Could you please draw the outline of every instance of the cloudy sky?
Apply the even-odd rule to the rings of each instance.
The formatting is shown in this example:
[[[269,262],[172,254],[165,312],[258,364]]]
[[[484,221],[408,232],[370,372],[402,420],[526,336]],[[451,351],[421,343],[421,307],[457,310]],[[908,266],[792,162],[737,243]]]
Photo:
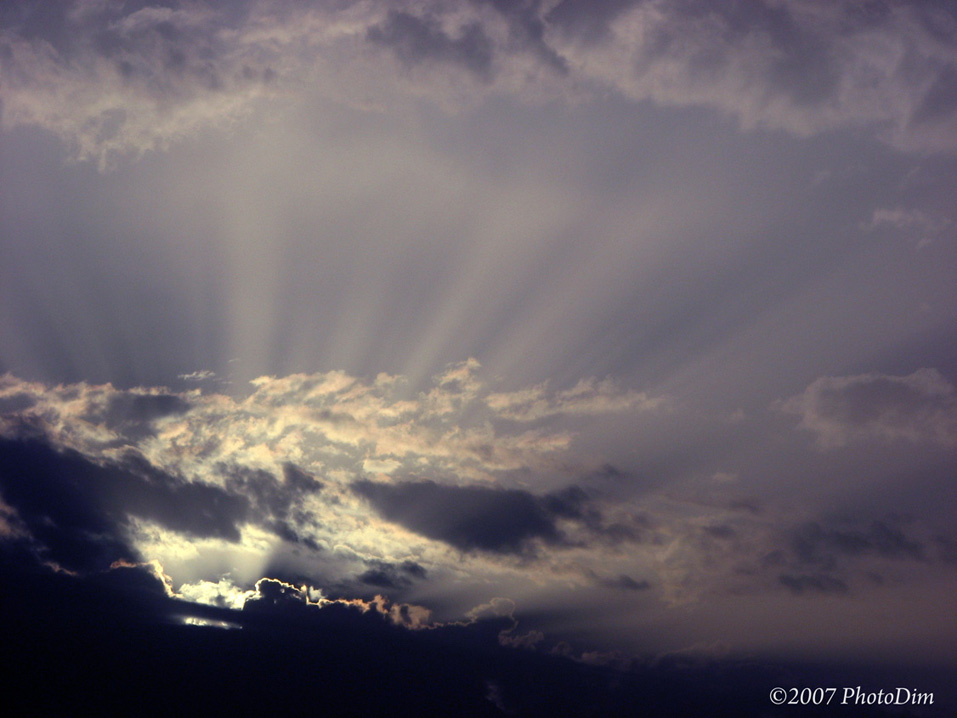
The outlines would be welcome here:
[[[0,546],[10,596],[18,585],[85,597],[44,606],[89,619],[99,600],[123,603],[131,575],[156,595],[129,615],[179,629],[184,620],[216,646],[210,626],[256,627],[256,614],[292,604],[309,631],[491,639],[475,705],[491,715],[536,710],[495,665],[524,660],[554,678],[571,667],[614,668],[634,677],[678,655],[696,661],[888,666],[890,683],[875,683],[863,669],[845,679],[870,691],[898,685],[908,670],[957,671],[957,11],[947,2],[817,2],[813,0],[251,0],[244,2],[5,2],[0,6]],[[764,711],[771,677],[742,673]],[[422,665],[434,670],[439,650],[422,638]]]

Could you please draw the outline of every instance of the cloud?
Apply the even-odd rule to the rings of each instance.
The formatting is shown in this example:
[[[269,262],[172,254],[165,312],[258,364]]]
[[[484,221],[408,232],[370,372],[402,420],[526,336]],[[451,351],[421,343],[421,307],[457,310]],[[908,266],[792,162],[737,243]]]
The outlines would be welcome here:
[[[41,443],[1,440],[0,445],[0,491],[6,504],[12,508],[44,558],[68,570],[87,570],[104,569],[118,559],[138,559],[135,551],[129,546],[121,524],[98,499],[99,488],[110,480],[100,470],[77,455],[61,455]],[[91,485],[91,480],[100,482],[100,486]]]
[[[780,410],[801,417],[799,427],[815,434],[820,447],[832,449],[867,440],[887,440],[952,447],[957,445],[957,396],[952,385],[935,369],[920,369],[907,376],[894,376],[875,373],[842,377],[823,377],[816,380],[802,393],[774,405]]]
[[[166,393],[150,394],[143,394],[132,392],[120,392],[110,397],[103,409],[103,415],[90,415],[89,420],[95,422],[102,421],[106,427],[124,436],[134,439],[143,438],[154,433],[153,422],[159,419],[184,414],[190,407],[189,401],[180,396]]]
[[[120,156],[160,150],[209,129],[226,130],[262,107],[264,102],[318,93],[339,102],[372,108],[421,96],[446,109],[476,104],[486,97],[508,95],[531,101],[580,101],[609,91],[633,101],[649,100],[665,106],[710,108],[734,118],[742,127],[779,129],[802,137],[841,128],[862,128],[903,150],[955,152],[957,113],[957,56],[953,48],[957,19],[945,5],[909,2],[887,7],[846,2],[821,4],[805,0],[718,5],[698,0],[690,2],[514,3],[430,2],[399,9],[384,1],[308,7],[274,0],[229,9],[177,2],[169,7],[131,7],[110,3],[58,4],[53,10],[24,5],[22,13],[8,13],[0,32],[2,126],[40,126],[62,138],[74,159],[95,161],[106,169]]]
[[[76,160],[95,160],[104,169],[120,155],[158,150],[209,127],[226,127],[249,110],[249,101],[266,90],[266,68],[256,63],[248,64],[234,55],[242,49],[224,37],[221,14],[200,5],[130,9],[111,3],[63,3],[50,13],[52,32],[33,20],[37,10],[24,7],[25,20],[5,26],[0,34],[4,126],[35,125],[50,130],[64,140]]]
[[[460,65],[481,78],[487,79],[490,75],[492,62],[492,43],[477,22],[472,22],[460,29],[454,38],[444,31],[434,16],[419,17],[406,12],[390,10],[384,21],[369,28],[366,36],[371,42],[389,47],[403,63],[410,65],[429,60]]]
[[[483,550],[498,553],[522,553],[535,538],[551,544],[559,543],[563,537],[557,525],[558,518],[580,518],[585,497],[579,491],[537,497],[528,492],[514,489],[494,489],[482,486],[447,486],[430,481],[404,482],[389,484],[361,480],[353,485],[354,490],[369,501],[383,517],[430,538],[437,539],[463,551]]]
[[[219,471],[227,477],[226,485],[231,493],[247,498],[251,505],[250,517],[283,539],[292,543],[301,543],[313,550],[321,549],[312,537],[299,535],[296,526],[309,522],[309,517],[301,508],[306,498],[319,493],[323,487],[322,483],[292,464],[286,462],[283,466],[283,481],[281,482],[270,472],[260,469],[250,469],[239,466],[221,466]]]
[[[921,560],[925,558],[924,548],[921,543],[906,536],[900,527],[892,525],[885,521],[874,521],[866,529],[824,528],[817,522],[810,522],[797,527],[794,532],[793,549],[801,563],[820,565],[829,569],[835,565],[837,556],[857,556],[870,554],[887,558]]]
[[[0,666],[18,677],[6,693],[11,704],[28,704],[43,714],[122,712],[126,715],[142,711],[144,696],[149,694],[151,711],[262,713],[316,707],[338,715],[450,714],[483,716],[499,714],[498,705],[517,715],[624,715],[639,705],[656,715],[683,716],[715,715],[714,706],[730,706],[728,713],[759,714],[766,706],[766,686],[796,682],[818,686],[830,677],[847,683],[863,674],[882,681],[872,666],[852,666],[845,661],[836,679],[833,666],[736,659],[724,652],[703,657],[699,648],[645,661],[614,652],[588,651],[577,653],[566,644],[551,652],[547,637],[533,629],[514,636],[514,604],[500,597],[473,619],[414,630],[393,619],[393,603],[315,598],[312,590],[267,577],[258,581],[241,608],[190,603],[169,595],[153,567],[129,565],[82,577],[37,570],[0,551],[0,576],[4,578],[2,640],[15,648],[0,656]],[[920,689],[945,694],[945,680],[922,681]],[[866,718],[883,714],[875,707],[861,706],[860,715]],[[163,676],[164,689],[156,691],[157,676]],[[918,715],[903,706],[901,716]]]
[[[902,207],[894,208],[878,208],[874,210],[869,223],[862,223],[862,227],[871,232],[884,230],[890,228],[914,239],[918,249],[922,249],[933,243],[952,226],[952,221],[945,216],[916,209],[906,209]]]
[[[451,366],[435,377],[432,388],[410,395],[400,377],[381,375],[369,381],[338,372],[257,378],[248,397],[157,389],[118,390],[110,385],[45,385],[4,377],[0,397],[12,408],[0,420],[8,466],[0,491],[10,508],[7,533],[24,532],[48,558],[73,571],[111,564],[115,560],[159,559],[192,596],[206,595],[226,578],[239,587],[270,567],[286,577],[320,576],[326,584],[367,594],[371,586],[403,593],[418,584],[448,581],[448,546],[470,553],[459,564],[489,578],[511,572],[512,557],[539,558],[542,578],[554,572],[585,583],[579,570],[546,557],[552,548],[600,552],[644,539],[647,527],[633,507],[618,507],[573,482],[602,482],[604,462],[568,457],[571,429],[565,425],[586,402],[588,416],[642,410],[628,390],[617,404],[609,382],[585,382],[551,401],[549,424],[529,431],[524,422],[504,418],[485,401],[490,392],[474,359]],[[22,477],[39,472],[50,490],[41,497],[29,492]],[[71,523],[58,513],[71,508],[86,512]],[[443,476],[443,483],[411,481],[424,473]],[[408,544],[408,535],[397,526],[434,540]],[[548,485],[535,491],[518,488],[524,482]],[[55,497],[76,495],[63,506]]]
[[[906,231],[916,230],[922,233],[930,235],[937,235],[946,229],[950,224],[950,220],[945,217],[935,217],[917,209],[898,208],[878,208],[874,210],[870,222],[865,226],[871,230],[880,228],[888,225],[899,230]]]
[[[411,586],[414,580],[422,580],[427,578],[427,572],[422,566],[414,561],[407,560],[398,565],[379,560],[374,560],[369,562],[370,567],[356,578],[361,582],[370,586],[390,590],[405,588]]]
[[[558,45],[573,71],[610,86],[634,100],[649,99],[664,105],[711,107],[735,118],[745,128],[766,127],[805,136],[836,128],[867,127],[898,148],[954,152],[953,131],[957,116],[952,77],[957,59],[951,43],[957,20],[944,6],[902,2],[890,8],[845,2],[827,4],[792,0],[778,3],[724,4],[718,6],[705,2],[657,2],[603,3],[602,21],[586,18],[588,5],[561,2],[551,13],[565,42]]]
[[[500,417],[511,420],[529,422],[556,415],[584,416],[633,411],[645,411],[668,407],[668,401],[661,397],[650,397],[642,392],[624,391],[611,380],[584,379],[570,389],[549,393],[547,385],[541,385],[518,391],[489,394],[484,401]]]
[[[802,504],[784,509],[774,494],[755,492],[755,467],[716,461],[681,484],[665,473],[663,486],[645,478],[668,468],[635,462],[613,471],[602,446],[576,432],[605,418],[654,418],[636,391],[592,379],[566,390],[538,386],[494,393],[477,362],[467,360],[436,374],[430,387],[412,392],[400,376],[363,377],[334,372],[259,378],[246,396],[81,384],[48,386],[5,376],[0,383],[0,400],[10,398],[0,425],[0,489],[3,523],[0,551],[19,551],[52,569],[88,576],[117,565],[159,561],[173,599],[211,612],[174,605],[173,615],[208,625],[273,626],[263,603],[246,617],[221,612],[244,604],[264,575],[291,588],[275,591],[266,583],[259,600],[296,606],[281,610],[293,627],[300,612],[371,610],[398,628],[429,628],[465,619],[500,618],[491,640],[502,647],[547,652],[552,641],[578,636],[578,642],[645,644],[675,649],[696,630],[660,638],[651,626],[676,611],[707,610],[732,600],[809,604],[842,582],[847,600],[860,602],[916,585],[947,564],[949,533],[941,526],[914,524],[888,517],[839,523]],[[709,631],[745,609],[732,606],[704,620]],[[712,480],[716,468],[734,466],[736,482]],[[748,644],[774,647],[767,631]],[[522,397],[521,401],[488,402],[495,394]],[[490,604],[482,615],[468,613],[476,604]]]
[[[97,570],[118,561],[137,558],[129,533],[128,516],[135,516],[156,522],[169,529],[197,537],[213,537],[236,542],[239,538],[238,525],[246,519],[250,507],[246,499],[213,486],[187,483],[133,457],[121,462],[96,463],[72,450],[60,452],[40,440],[0,440],[0,492],[36,541],[41,555],[65,568],[75,570]]]
[[[178,378],[185,381],[196,382],[200,382],[216,378],[216,373],[210,370],[198,370],[193,372],[178,375]]]

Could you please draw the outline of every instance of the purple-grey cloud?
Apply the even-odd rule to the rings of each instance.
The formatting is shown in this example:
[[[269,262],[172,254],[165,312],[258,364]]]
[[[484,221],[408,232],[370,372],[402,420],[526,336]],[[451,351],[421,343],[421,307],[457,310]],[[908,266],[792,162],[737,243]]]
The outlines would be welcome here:
[[[844,2],[824,6],[803,0],[715,6],[705,2],[627,2],[580,4],[427,3],[401,10],[384,2],[311,7],[275,2],[254,4],[236,11],[189,4],[127,8],[79,3],[45,11],[25,5],[1,18],[3,126],[32,125],[51,130],[68,144],[72,156],[108,167],[121,155],[162,149],[209,128],[223,129],[252,112],[261,100],[315,87],[346,102],[392,101],[396,95],[376,74],[444,106],[460,104],[469,94],[449,91],[450,82],[466,82],[472,94],[510,94],[537,100],[609,90],[634,101],[649,100],[665,105],[707,107],[734,117],[745,128],[781,129],[802,136],[843,128],[865,128],[902,150],[954,152],[957,62],[952,44],[957,18],[943,5],[910,2],[883,9]],[[395,58],[403,69],[422,69],[411,78],[374,53],[376,46]],[[421,78],[437,80],[431,88]]]
[[[868,440],[883,440],[938,444],[945,447],[957,446],[957,396],[953,386],[936,369],[921,369],[907,376],[891,376],[875,373],[843,377],[823,377],[816,380],[802,393],[776,405],[780,410],[801,417],[800,427],[814,433],[823,448],[841,447],[849,443]]]

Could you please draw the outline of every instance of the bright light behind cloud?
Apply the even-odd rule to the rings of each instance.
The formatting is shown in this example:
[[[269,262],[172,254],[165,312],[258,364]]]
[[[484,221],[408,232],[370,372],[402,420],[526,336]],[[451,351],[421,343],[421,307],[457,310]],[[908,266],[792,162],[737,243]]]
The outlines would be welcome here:
[[[433,648],[448,638],[468,655],[498,657],[467,678],[480,707],[535,714],[508,679],[554,652],[559,686],[581,667],[687,666],[705,655],[725,668],[740,656],[952,667],[957,437],[957,213],[957,17],[948,3],[779,0],[468,1],[14,2],[0,5],[0,562],[23,615],[99,616],[98,600],[128,602],[131,622],[150,616],[151,625],[243,626],[222,638],[197,626],[190,640],[248,642],[247,662],[272,630],[353,638],[419,650],[431,678],[461,664]],[[331,658],[318,671],[347,682],[349,662]],[[27,634],[8,635],[12,645],[50,645]],[[631,687],[666,686],[669,669]],[[23,599],[75,594],[71,605]]]
[[[641,486],[641,462],[630,456],[615,466],[582,439],[582,428],[598,418],[625,422],[636,436],[693,416],[669,400],[622,389],[609,380],[584,380],[570,390],[555,391],[543,386],[495,393],[471,359],[434,376],[432,388],[410,396],[401,377],[382,375],[368,382],[341,372],[258,378],[245,398],[193,391],[175,395],[163,389],[123,391],[108,385],[47,386],[6,376],[0,400],[22,408],[5,420],[4,434],[11,439],[48,441],[89,473],[92,496],[111,496],[123,482],[132,487],[117,496],[117,537],[125,537],[139,560],[158,562],[179,596],[216,606],[239,607],[260,576],[278,573],[345,595],[385,591],[400,599],[439,603],[445,621],[463,616],[488,585],[528,608],[551,604],[550,592],[571,590],[583,606],[601,600],[629,605],[617,621],[596,623],[596,633],[633,649],[648,638],[646,621],[631,624],[634,608],[661,617],[738,595],[742,607],[769,600],[798,611],[809,594],[857,594],[883,606],[881,583],[924,582],[912,568],[928,561],[943,568],[949,560],[940,524],[886,515],[868,523],[859,517],[838,518],[779,502],[763,483],[773,467],[750,467],[761,475],[747,485],[725,473],[671,481],[658,489]],[[924,371],[909,377],[854,377],[828,380],[833,388],[862,403],[859,411],[841,410],[824,424],[822,379],[808,387],[809,405],[790,398],[769,411],[808,412],[791,437],[799,443],[801,427],[826,432],[825,448],[841,448],[846,432],[894,432],[912,413],[924,422],[953,422],[954,406],[938,404],[954,390],[936,372]],[[880,429],[865,406],[879,407],[889,428]],[[896,639],[875,637],[874,649],[891,650]],[[678,650],[674,640],[659,639],[659,650]],[[885,403],[907,401],[906,415]],[[562,630],[571,615],[544,627]],[[812,645],[820,639],[812,631],[801,639]],[[139,500],[136,485],[153,487]]]

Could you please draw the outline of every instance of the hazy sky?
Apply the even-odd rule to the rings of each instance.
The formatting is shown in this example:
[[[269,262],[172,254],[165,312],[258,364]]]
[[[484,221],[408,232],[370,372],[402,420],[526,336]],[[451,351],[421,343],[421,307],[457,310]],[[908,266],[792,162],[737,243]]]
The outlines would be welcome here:
[[[608,0],[132,2],[5,2],[0,8],[0,297],[0,538],[48,571],[71,571],[77,582],[146,563],[171,597],[238,611],[264,576],[302,587],[302,601],[393,601],[392,621],[412,629],[505,616],[518,622],[497,638],[502,646],[600,663],[602,656],[741,656],[955,668],[957,587],[957,11],[947,2]],[[490,688],[488,706],[508,703]]]

